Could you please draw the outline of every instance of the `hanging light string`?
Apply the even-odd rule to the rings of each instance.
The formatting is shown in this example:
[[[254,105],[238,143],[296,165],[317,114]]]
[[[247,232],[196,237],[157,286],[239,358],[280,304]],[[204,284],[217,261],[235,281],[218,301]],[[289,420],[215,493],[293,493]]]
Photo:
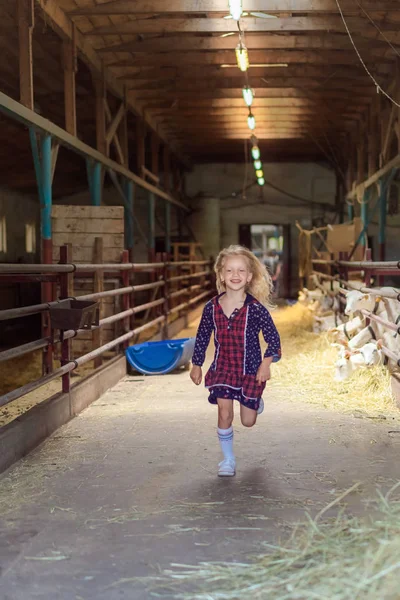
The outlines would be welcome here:
[[[339,0],[335,0],[340,14],[347,33],[354,49],[364,69],[368,75],[374,83],[378,91],[379,91],[395,105],[400,108],[400,104],[388,93],[384,90],[374,77],[368,68],[363,59],[356,45],[350,32],[342,10],[340,5]]]
[[[251,108],[253,103],[254,93],[249,81],[249,77],[248,70],[250,66],[248,52],[244,38],[244,33],[241,27],[240,19],[243,13],[243,9],[242,0],[228,0],[229,13],[232,18],[236,20],[238,31],[238,35],[239,39],[235,51],[238,68],[244,73],[244,85],[242,91],[243,99],[248,109],[247,123],[250,131],[254,132],[256,125],[256,120]],[[263,172],[260,151],[258,145],[258,141],[254,134],[251,137],[251,145],[252,143],[251,153],[257,179],[257,183],[262,187],[265,183],[264,174]],[[245,151],[246,171],[247,169],[248,155]],[[246,140],[246,150],[248,142]]]

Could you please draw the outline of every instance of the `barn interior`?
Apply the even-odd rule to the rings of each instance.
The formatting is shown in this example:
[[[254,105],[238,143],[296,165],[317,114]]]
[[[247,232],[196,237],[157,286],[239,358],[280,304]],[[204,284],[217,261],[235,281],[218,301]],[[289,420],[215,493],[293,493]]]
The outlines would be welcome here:
[[[138,412],[148,417],[145,399],[153,394],[167,398],[171,410],[159,408],[177,440],[182,423],[174,430],[184,371],[164,387],[160,375],[152,386],[127,369],[125,355],[130,347],[151,341],[193,338],[205,302],[215,295],[214,261],[221,249],[238,244],[249,248],[271,272],[288,359],[273,390],[284,408],[271,411],[279,426],[284,428],[287,396],[298,396],[340,412],[352,410],[361,419],[378,419],[380,428],[348,429],[368,450],[365,456],[358,445],[343,482],[333,462],[348,460],[342,447],[330,458],[330,449],[340,437],[341,418],[334,414],[326,427],[335,431],[323,451],[320,465],[301,489],[311,489],[315,477],[325,488],[314,496],[315,506],[329,503],[329,495],[355,485],[358,465],[364,474],[371,463],[376,484],[381,457],[390,458],[396,425],[388,447],[382,420],[397,422],[400,403],[400,351],[398,347],[400,243],[400,6],[398,0],[0,0],[0,10],[0,354],[0,472],[19,467],[16,488],[6,471],[0,509],[35,482],[22,478],[24,460],[35,462],[35,453],[12,466],[62,426],[103,395],[113,407],[113,385],[121,397],[121,414],[107,414],[98,430],[114,444],[113,434],[107,429],[108,418],[132,418],[127,388],[137,386]],[[389,341],[375,331],[373,343],[382,363],[352,384],[333,383],[337,339],[319,337],[351,319],[344,313],[347,294],[357,288],[370,297],[357,313],[369,327],[385,326],[392,333]],[[225,519],[225,490],[213,495],[198,473],[207,469],[194,452],[187,457],[199,495],[184,490],[181,472],[172,470],[160,496],[161,510],[172,501],[164,489],[174,484],[188,501],[220,504],[218,518]],[[73,598],[117,598],[121,588],[133,599],[151,597],[143,581],[130,588],[128,562],[100,584],[77,584]],[[157,511],[157,480],[165,475],[143,465],[138,475],[144,490],[137,502],[142,516],[149,495],[153,519]],[[135,577],[147,575],[148,551],[161,565],[169,543],[146,547],[147,530],[127,534],[142,536],[143,554],[134,569]],[[38,572],[47,582],[40,592],[49,599],[53,583],[60,584],[60,598],[70,597],[61,577],[80,571],[76,565],[58,573]],[[207,546],[215,559],[221,548],[217,539],[202,538],[197,530],[196,553],[189,548],[190,563],[208,559]],[[30,569],[16,567],[5,584],[27,598]],[[267,475],[256,473],[248,488],[255,499],[269,495]],[[158,437],[168,446],[169,435],[150,419],[157,433],[137,432],[141,448]],[[89,443],[76,453],[84,465],[87,452],[97,470],[99,455]],[[96,426],[86,423],[71,430],[72,437],[96,436]],[[305,455],[295,468],[305,474],[313,449],[311,443],[298,448]],[[396,479],[390,466],[383,465],[385,484]],[[283,457],[285,444],[274,430],[272,437]],[[58,460],[47,447],[36,460]],[[318,425],[321,415],[305,411],[303,417]],[[238,522],[238,532],[247,530],[250,512]],[[44,541],[40,560],[58,560],[57,554],[46,554]],[[277,467],[292,477],[294,469],[283,461]],[[54,325],[67,301],[64,325]],[[83,312],[75,324],[71,301]],[[293,498],[287,478],[279,490]],[[355,368],[346,345],[346,369]],[[279,519],[264,507],[260,518]],[[173,556],[183,563],[186,544]],[[296,422],[291,422],[285,445],[296,430]],[[28,527],[17,506],[14,517]],[[175,526],[167,515],[160,528]],[[171,465],[156,453],[166,473]],[[172,453],[175,462],[184,449],[176,447]],[[300,492],[303,513],[308,494]],[[108,574],[109,565],[102,554],[100,562]],[[271,589],[263,597],[282,598]],[[16,553],[26,551],[24,536]],[[252,540],[239,551],[253,551]],[[207,528],[216,524],[207,512]],[[330,597],[328,591],[318,589],[319,597]],[[365,435],[380,449],[369,448]],[[93,518],[84,508],[85,524]],[[354,512],[363,512],[354,499]],[[377,587],[376,598],[386,597]],[[303,436],[313,433],[304,425]]]

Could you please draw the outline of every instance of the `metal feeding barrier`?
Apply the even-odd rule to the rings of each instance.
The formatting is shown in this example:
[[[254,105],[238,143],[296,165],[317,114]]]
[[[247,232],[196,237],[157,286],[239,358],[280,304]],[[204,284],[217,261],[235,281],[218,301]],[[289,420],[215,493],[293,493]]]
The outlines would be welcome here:
[[[378,323],[385,329],[394,333],[394,337],[400,334],[400,327],[398,323],[400,320],[400,289],[395,288],[382,291],[380,287],[374,288],[370,287],[372,277],[376,276],[380,282],[385,276],[400,277],[400,261],[375,261],[369,260],[365,261],[331,260],[314,259],[312,265],[328,268],[331,272],[330,274],[316,270],[312,272],[313,275],[331,282],[331,290],[333,291],[334,281],[338,282],[342,286],[339,292],[344,294],[349,290],[356,290],[366,294],[398,302],[398,318],[395,322],[391,322],[378,316],[374,312],[363,309],[361,312],[368,322],[372,320]],[[354,271],[359,272],[360,270],[364,272],[364,286],[354,285],[349,278],[349,274]],[[400,355],[383,345],[381,347],[382,352],[387,358],[393,360],[399,368],[400,366]],[[342,306],[347,302],[343,299],[341,299]]]
[[[214,289],[213,260],[176,262],[170,262],[167,255],[157,255],[155,262],[141,263],[128,263],[128,251],[123,251],[121,263],[75,264],[68,260],[69,247],[65,246],[60,248],[61,264],[48,265],[44,264],[0,264],[0,283],[30,283],[51,284],[53,292],[53,301],[45,303],[8,309],[0,311],[0,321],[16,319],[30,315],[40,315],[44,321],[43,338],[0,351],[0,362],[11,360],[37,350],[43,349],[43,376],[7,393],[0,397],[0,407],[37,389],[57,378],[62,377],[62,392],[70,392],[70,372],[87,362],[95,361],[94,367],[100,366],[105,353],[111,351],[124,352],[132,339],[137,340],[143,332],[153,329],[163,339],[168,338],[168,326],[177,318],[187,315],[190,310],[211,295]],[[104,343],[94,340],[92,350],[76,358],[71,358],[71,340],[88,331],[101,331],[105,326],[119,322],[121,331],[113,340]],[[103,290],[103,285],[97,286],[101,290],[77,296],[71,294],[74,278],[78,281],[83,274],[93,277],[93,281],[101,279],[103,284],[109,278],[117,279],[119,285],[115,289]],[[120,298],[121,309],[109,316],[100,319],[100,304],[104,298]],[[60,346],[61,367],[53,369],[55,349]],[[150,281],[134,283],[138,276],[142,279],[147,277]],[[146,292],[151,298],[145,299]],[[143,315],[139,321],[137,315]]]

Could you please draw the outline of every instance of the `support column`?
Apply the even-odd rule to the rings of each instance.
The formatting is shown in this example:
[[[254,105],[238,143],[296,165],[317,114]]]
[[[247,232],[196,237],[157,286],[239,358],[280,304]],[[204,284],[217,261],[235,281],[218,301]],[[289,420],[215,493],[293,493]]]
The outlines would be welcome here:
[[[48,134],[43,134],[40,140],[40,154],[39,151],[36,131],[30,127],[30,136],[35,169],[40,202],[41,226],[41,262],[44,264],[52,264],[52,224],[51,220],[52,202],[52,180],[53,176],[52,151],[52,137]],[[53,367],[53,349],[50,344],[43,355],[43,374],[47,374],[51,372]],[[41,287],[43,304],[53,300],[52,293],[52,284],[48,282],[44,282]],[[42,318],[42,333],[43,337],[50,337],[51,331],[48,312],[44,312]]]
[[[151,136],[151,171],[155,176],[159,176],[159,153],[160,141],[157,135],[153,132]]]
[[[129,180],[125,180],[124,185],[124,195],[126,199],[124,206],[125,230],[125,247],[129,252],[129,260],[133,262],[134,233],[134,221],[133,217],[134,211],[134,186],[133,182]]]
[[[17,0],[18,29],[19,43],[19,70],[20,92],[20,103],[34,111],[33,71],[32,50],[32,37],[34,25],[34,0]]]
[[[379,260],[384,262],[385,258],[386,229],[387,213],[387,193],[390,188],[381,181],[380,180],[379,187],[380,191],[379,200],[379,228],[378,233],[379,255]]]
[[[75,39],[75,27],[73,24],[73,33],[72,40],[68,39],[63,40],[62,54],[64,73],[64,91],[65,113],[65,128],[68,133],[75,136],[77,135],[76,114],[76,88],[75,77],[77,70],[77,53]]]
[[[150,192],[149,194],[148,209],[148,253],[150,262],[154,261],[155,255],[155,198],[154,194]]]
[[[145,124],[139,119],[136,124],[136,159],[137,161],[136,168],[137,173],[141,178],[143,174],[142,171],[142,167],[145,167],[145,135],[146,137]]]
[[[368,212],[370,193],[370,188],[364,191],[361,207],[361,219],[363,228],[367,227],[368,223]],[[368,231],[367,228],[360,242],[361,246],[367,247],[368,235]]]
[[[170,191],[171,187],[171,171],[170,154],[169,149],[167,145],[164,146],[163,157],[163,163],[164,179],[163,177],[164,184],[164,188],[167,192]]]
[[[87,173],[92,206],[100,206],[102,202],[102,185],[103,181],[102,166],[99,162],[93,162],[89,159],[87,159]]]
[[[349,221],[353,221],[354,217],[354,205],[352,204],[347,204],[348,210],[348,219]]]
[[[96,102],[96,146],[98,151],[107,156],[106,128],[106,116],[105,112],[106,92],[106,87],[103,79],[94,79],[95,94]]]
[[[165,251],[169,256],[171,252],[171,206],[170,202],[166,201],[165,202]]]

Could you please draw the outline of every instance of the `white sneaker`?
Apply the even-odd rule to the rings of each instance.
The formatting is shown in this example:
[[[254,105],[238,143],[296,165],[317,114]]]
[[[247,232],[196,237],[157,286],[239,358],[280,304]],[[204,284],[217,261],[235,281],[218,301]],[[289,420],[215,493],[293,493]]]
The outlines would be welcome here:
[[[235,475],[236,473],[236,464],[234,459],[224,459],[223,461],[219,463],[218,476],[223,477],[231,477]]]
[[[264,411],[264,402],[262,398],[260,400],[259,407],[257,411],[258,416],[259,415],[263,413],[262,412]]]

